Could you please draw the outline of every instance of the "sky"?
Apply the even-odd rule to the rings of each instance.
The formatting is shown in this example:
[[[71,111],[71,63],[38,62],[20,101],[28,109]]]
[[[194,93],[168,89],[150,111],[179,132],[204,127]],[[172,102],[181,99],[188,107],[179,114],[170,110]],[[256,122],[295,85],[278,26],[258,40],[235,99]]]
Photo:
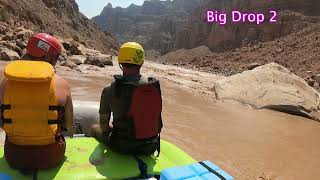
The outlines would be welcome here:
[[[113,6],[114,7],[118,6],[123,7],[127,7],[131,4],[133,3],[137,5],[142,5],[144,1],[145,0],[76,0],[76,1],[79,6],[80,11],[89,18],[91,18],[100,14],[104,7],[109,3],[111,3]]]

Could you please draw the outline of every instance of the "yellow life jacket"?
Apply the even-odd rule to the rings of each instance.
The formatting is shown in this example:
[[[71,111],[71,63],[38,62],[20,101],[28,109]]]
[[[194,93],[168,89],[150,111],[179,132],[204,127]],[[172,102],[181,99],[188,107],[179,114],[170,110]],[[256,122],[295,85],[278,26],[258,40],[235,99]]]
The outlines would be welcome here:
[[[4,125],[4,129],[10,142],[19,145],[47,145],[55,142],[55,136],[58,130],[58,124],[62,123],[58,118],[58,111],[63,110],[63,106],[57,106],[57,102],[55,94],[54,69],[50,64],[43,61],[14,61],[5,67],[4,73],[7,80],[4,93],[4,97],[1,108],[2,112],[2,118]]]

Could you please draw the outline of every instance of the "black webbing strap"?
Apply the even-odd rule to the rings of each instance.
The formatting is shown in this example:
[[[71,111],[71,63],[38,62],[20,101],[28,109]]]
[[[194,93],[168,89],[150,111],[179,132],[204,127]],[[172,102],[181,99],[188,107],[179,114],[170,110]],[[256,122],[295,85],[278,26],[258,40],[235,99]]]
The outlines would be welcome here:
[[[221,180],[225,180],[227,179],[220,174],[211,168],[203,162],[199,162],[199,164],[200,164],[212,173],[219,177]]]
[[[11,109],[11,105],[9,104],[5,105],[7,104],[2,104],[0,107],[1,111],[1,115],[2,123],[4,124],[8,124],[12,123],[12,119],[10,119],[4,118],[3,114],[5,110],[7,110]]]
[[[11,109],[11,105],[10,104],[8,105],[2,104],[0,107],[0,108],[2,111],[6,110]]]
[[[68,131],[68,129],[63,126],[64,121],[62,120],[48,120],[48,125],[55,125],[56,124],[61,126],[61,130],[64,131]]]
[[[63,124],[63,121],[61,120],[48,120],[48,124],[50,125],[59,124]]]
[[[160,133],[157,139],[157,156],[155,157],[159,157],[160,153],[160,146],[161,142]]]
[[[2,118],[2,122],[5,124],[11,124],[12,123],[12,119],[8,119]]]
[[[149,178],[148,173],[148,168],[146,163],[135,155],[132,157],[134,157],[138,164],[138,166],[140,173],[140,177],[138,178],[142,179],[146,179]]]
[[[64,112],[65,110],[66,109],[62,106],[49,106],[49,110],[52,111],[56,110],[59,111]]]
[[[48,123],[49,125],[53,125],[55,124],[60,125],[62,130],[64,131],[68,131],[69,130],[63,127],[63,122],[64,124],[63,118],[59,117],[61,118],[59,118],[55,120],[50,120],[49,118]],[[49,106],[49,111],[57,111],[63,113],[65,112],[65,107],[63,106]]]

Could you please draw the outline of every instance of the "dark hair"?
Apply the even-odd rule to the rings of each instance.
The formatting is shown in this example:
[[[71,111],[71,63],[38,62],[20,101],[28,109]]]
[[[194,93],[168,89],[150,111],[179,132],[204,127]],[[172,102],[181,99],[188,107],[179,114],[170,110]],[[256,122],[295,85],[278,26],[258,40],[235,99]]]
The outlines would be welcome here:
[[[55,64],[58,59],[56,60],[49,60],[43,57],[41,58],[33,56],[29,54],[25,54],[19,59],[24,60],[39,61],[44,61],[49,63],[53,65],[55,65]],[[54,64],[52,63],[55,62]]]
[[[141,66],[134,64],[123,63],[121,64],[123,67],[130,68],[135,67],[140,68]]]
[[[38,58],[28,54],[24,54],[21,58],[23,60],[39,60],[42,58]]]

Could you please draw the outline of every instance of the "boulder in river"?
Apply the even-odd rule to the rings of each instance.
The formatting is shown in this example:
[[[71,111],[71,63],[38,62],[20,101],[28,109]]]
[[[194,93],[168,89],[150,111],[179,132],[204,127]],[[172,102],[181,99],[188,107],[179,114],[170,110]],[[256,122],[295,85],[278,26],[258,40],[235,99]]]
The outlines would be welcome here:
[[[265,108],[279,111],[302,116],[316,120],[320,120],[319,107],[319,93],[314,89],[308,85],[306,81],[292,73],[287,68],[275,63],[271,63],[266,65],[258,67],[250,71],[248,71],[225,78],[216,82],[214,89],[217,99],[224,100],[233,100],[259,108]]]
[[[88,56],[85,61],[84,63],[87,64],[93,65],[95,66],[102,67],[102,68],[106,66],[104,64],[98,56]]]
[[[65,61],[64,61],[59,65],[63,66],[68,67],[72,69],[78,68],[77,67],[77,63],[76,65],[73,61],[67,60]]]
[[[69,57],[68,58],[68,59],[78,65],[83,64],[84,64],[85,60],[86,60],[86,56],[82,55],[73,55]]]

